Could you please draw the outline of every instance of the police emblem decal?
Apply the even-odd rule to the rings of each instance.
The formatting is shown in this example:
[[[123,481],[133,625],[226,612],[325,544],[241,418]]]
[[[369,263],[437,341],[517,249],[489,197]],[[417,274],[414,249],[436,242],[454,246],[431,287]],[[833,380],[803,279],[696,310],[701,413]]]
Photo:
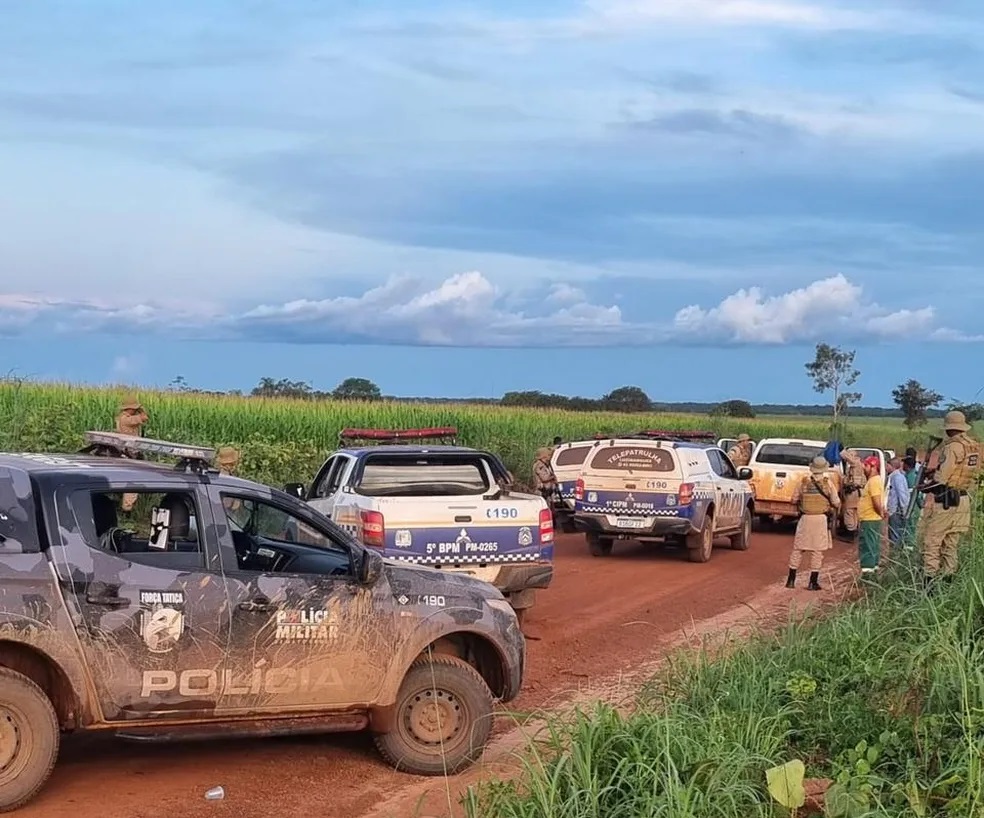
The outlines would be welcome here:
[[[533,541],[533,536],[530,528],[523,526],[518,533],[518,544],[523,547],[532,545]]]

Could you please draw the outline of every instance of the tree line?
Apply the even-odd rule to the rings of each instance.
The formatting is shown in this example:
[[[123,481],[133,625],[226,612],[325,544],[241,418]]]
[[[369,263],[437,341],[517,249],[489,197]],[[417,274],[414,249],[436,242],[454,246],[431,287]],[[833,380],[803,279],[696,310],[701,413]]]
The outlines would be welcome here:
[[[923,425],[931,418],[938,418],[951,409],[961,409],[971,421],[984,419],[984,404],[965,403],[952,399],[945,403],[941,394],[925,387],[915,379],[909,379],[892,390],[893,407],[860,405],[863,394],[851,389],[861,375],[855,364],[856,352],[821,343],[816,346],[813,359],[804,365],[816,392],[831,394],[831,404],[756,404],[738,398],[720,402],[668,402],[653,400],[641,387],[632,385],[622,386],[598,398],[564,395],[533,390],[507,392],[500,398],[477,397],[468,398],[416,397],[384,395],[377,384],[366,378],[352,377],[342,380],[333,390],[318,390],[307,382],[263,377],[249,393],[249,397],[312,400],[355,400],[370,401],[477,404],[579,411],[614,411],[626,413],[681,413],[751,419],[759,415],[832,417],[832,430],[842,427],[849,415],[869,417],[901,418],[909,429]],[[170,384],[171,390],[189,393],[217,395],[244,395],[240,390],[221,392],[193,388],[180,374]]]

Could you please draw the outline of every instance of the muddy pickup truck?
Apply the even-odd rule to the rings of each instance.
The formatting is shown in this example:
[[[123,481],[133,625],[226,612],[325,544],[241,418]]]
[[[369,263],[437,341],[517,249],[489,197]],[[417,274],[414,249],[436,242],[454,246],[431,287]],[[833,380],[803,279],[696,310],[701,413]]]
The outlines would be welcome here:
[[[39,793],[53,769],[63,731],[100,730],[141,741],[370,730],[382,757],[402,771],[436,776],[465,768],[481,754],[490,734],[495,700],[510,701],[518,694],[524,670],[525,644],[515,614],[501,592],[470,576],[388,561],[295,496],[214,470],[211,449],[102,432],[86,435],[90,445],[77,455],[0,454],[0,812],[18,808]]]

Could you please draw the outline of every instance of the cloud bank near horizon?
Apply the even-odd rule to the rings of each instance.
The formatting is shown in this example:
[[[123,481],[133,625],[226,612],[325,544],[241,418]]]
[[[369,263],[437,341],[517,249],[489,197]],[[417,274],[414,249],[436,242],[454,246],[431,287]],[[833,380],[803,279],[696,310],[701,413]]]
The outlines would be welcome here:
[[[984,337],[942,324],[934,307],[891,309],[868,297],[863,287],[837,274],[785,292],[771,293],[760,287],[740,288],[713,306],[690,305],[648,321],[630,320],[620,305],[593,303],[581,287],[554,282],[538,298],[503,291],[478,270],[452,275],[435,286],[416,276],[396,276],[359,294],[261,304],[233,313],[205,309],[194,311],[154,302],[120,303],[55,299],[12,294],[0,295],[0,335],[13,339],[44,331],[68,337],[85,333],[154,335],[176,340],[234,339],[301,344],[353,343],[415,346],[494,347],[631,347],[652,345],[769,346],[823,341],[853,343],[910,341],[918,337],[937,342],[981,342]]]

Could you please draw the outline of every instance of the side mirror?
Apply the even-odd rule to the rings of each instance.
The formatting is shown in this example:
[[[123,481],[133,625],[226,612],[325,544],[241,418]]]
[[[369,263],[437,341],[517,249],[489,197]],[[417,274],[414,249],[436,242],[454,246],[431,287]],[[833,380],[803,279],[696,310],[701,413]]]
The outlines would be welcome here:
[[[751,469],[747,467],[743,467],[738,470],[738,479],[744,481],[751,480],[753,476],[753,473]]]
[[[303,500],[305,496],[305,486],[301,483],[289,483],[284,486],[284,491],[289,494],[296,496],[298,498]]]
[[[359,575],[359,583],[365,586],[373,586],[379,579],[383,570],[383,560],[381,556],[374,551],[366,549],[363,553],[363,558],[360,566]]]

